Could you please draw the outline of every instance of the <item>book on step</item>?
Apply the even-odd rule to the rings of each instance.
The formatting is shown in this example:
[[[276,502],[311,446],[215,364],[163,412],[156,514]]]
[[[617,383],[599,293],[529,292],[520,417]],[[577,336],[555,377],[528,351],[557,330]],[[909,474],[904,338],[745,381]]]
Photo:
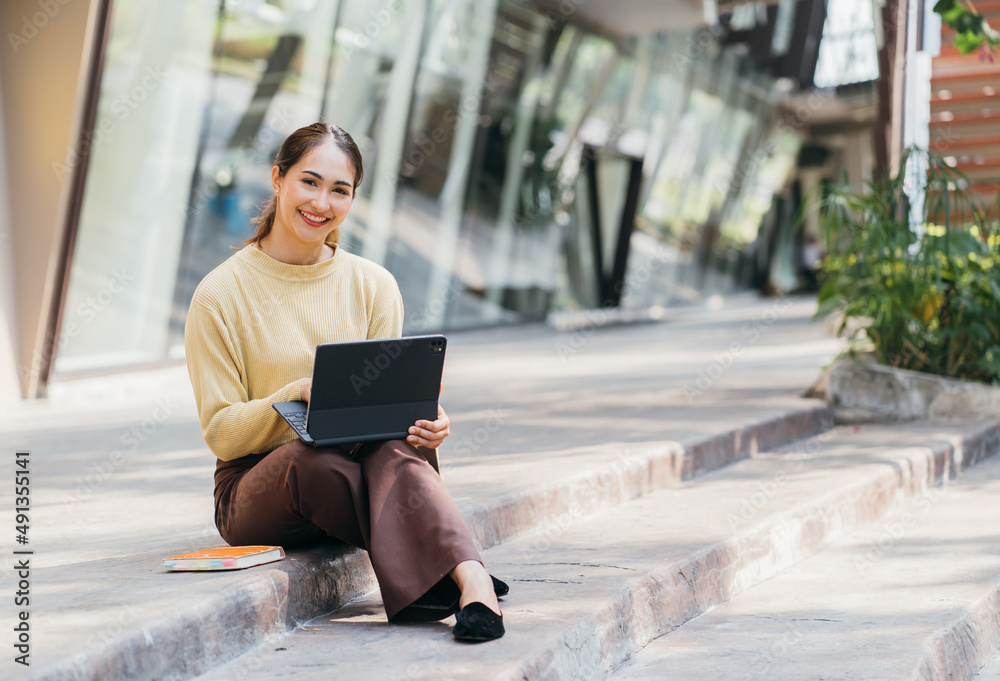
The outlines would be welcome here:
[[[280,560],[286,556],[281,546],[243,546],[206,549],[169,557],[162,560],[161,565],[166,569],[172,571],[211,570],[231,570],[245,568]]]

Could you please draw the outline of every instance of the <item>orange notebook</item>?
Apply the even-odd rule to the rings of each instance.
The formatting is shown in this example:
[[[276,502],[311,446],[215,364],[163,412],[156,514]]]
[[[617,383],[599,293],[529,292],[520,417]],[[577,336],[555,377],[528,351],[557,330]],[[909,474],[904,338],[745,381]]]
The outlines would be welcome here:
[[[238,547],[213,548],[169,557],[162,560],[161,565],[169,571],[213,570],[229,570],[240,569],[280,560],[285,555],[281,546],[243,546]]]

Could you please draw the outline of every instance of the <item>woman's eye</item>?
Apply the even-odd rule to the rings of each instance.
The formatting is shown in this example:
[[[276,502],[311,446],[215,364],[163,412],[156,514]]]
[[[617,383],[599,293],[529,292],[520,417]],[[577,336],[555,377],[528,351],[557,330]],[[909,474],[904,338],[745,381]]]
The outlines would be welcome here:
[[[304,179],[303,182],[311,186],[315,186],[315,182],[311,179]]]

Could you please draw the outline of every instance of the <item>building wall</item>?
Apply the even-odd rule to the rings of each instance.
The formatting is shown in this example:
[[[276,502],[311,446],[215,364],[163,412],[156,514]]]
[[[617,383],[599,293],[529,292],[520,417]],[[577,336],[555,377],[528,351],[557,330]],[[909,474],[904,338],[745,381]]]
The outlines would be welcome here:
[[[5,167],[0,170],[1,192],[6,194],[7,215],[0,213],[0,233],[8,234],[1,245],[10,266],[0,268],[0,403],[21,396],[34,397],[38,388],[38,369],[46,359],[43,342],[48,315],[52,304],[68,194],[72,173],[62,173],[56,164],[65,163],[83,100],[81,91],[82,75],[85,71],[84,55],[88,53],[96,0],[4,0],[0,7],[0,119]]]
[[[17,327],[17,303],[14,288],[13,256],[11,248],[12,238],[12,227],[10,217],[10,197],[8,189],[9,184],[6,164],[0,162],[0,405],[7,404],[18,399],[21,395],[17,375],[15,353],[17,345],[16,331]],[[3,80],[0,72],[0,159],[7,158],[3,119]]]

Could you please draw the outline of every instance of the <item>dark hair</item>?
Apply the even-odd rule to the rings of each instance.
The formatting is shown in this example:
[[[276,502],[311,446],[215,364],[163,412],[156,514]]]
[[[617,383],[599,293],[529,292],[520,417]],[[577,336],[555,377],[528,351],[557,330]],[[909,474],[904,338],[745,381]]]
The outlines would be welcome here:
[[[303,156],[331,138],[346,155],[354,168],[353,189],[355,193],[363,178],[363,164],[360,150],[350,135],[337,125],[322,122],[318,122],[311,125],[300,128],[289,135],[282,143],[275,157],[274,165],[278,167],[280,177],[284,177],[290,168],[300,161]],[[273,226],[276,212],[276,196],[271,196],[260,208],[257,217],[253,220],[257,227],[255,235],[251,238],[244,241],[245,245],[258,244],[270,233]]]

